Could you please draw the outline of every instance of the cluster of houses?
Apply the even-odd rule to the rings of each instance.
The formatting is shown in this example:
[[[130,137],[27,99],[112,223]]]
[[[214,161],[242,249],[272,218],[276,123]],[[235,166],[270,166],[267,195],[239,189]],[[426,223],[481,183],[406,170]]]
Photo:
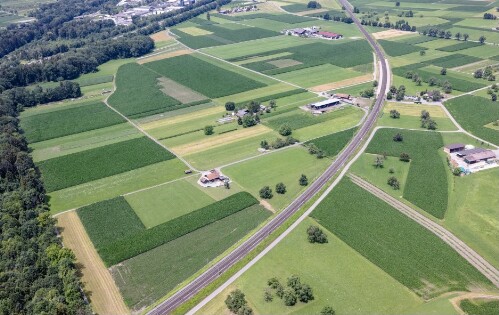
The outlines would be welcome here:
[[[311,37],[331,40],[335,40],[343,38],[343,36],[344,35],[331,32],[324,31],[320,31],[320,27],[316,26],[310,26],[312,27],[299,28],[284,30],[280,33],[287,35],[303,37]]]
[[[499,166],[497,156],[498,158],[499,150],[491,150],[483,148],[476,148],[471,145],[467,145],[460,143],[454,143],[445,146],[444,150],[449,156],[449,160],[453,167],[461,169],[461,174],[467,174],[481,170]]]
[[[142,5],[144,1],[138,0],[122,0],[116,6],[121,8],[121,12],[113,15],[105,14],[101,14],[100,12],[76,17],[75,19],[85,19],[89,18],[93,20],[113,20],[116,25],[131,25],[133,16],[146,16],[162,14],[168,12],[179,9],[186,5],[195,3],[195,0],[161,0],[150,2],[146,5]]]
[[[240,6],[222,10],[219,11],[220,14],[226,14],[224,15],[230,14],[248,12],[254,12],[259,10],[257,6],[255,5],[250,5],[248,6]]]

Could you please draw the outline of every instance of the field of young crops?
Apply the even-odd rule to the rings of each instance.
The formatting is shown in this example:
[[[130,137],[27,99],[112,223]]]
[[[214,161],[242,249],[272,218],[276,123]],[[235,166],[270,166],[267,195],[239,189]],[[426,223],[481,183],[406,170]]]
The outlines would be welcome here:
[[[473,286],[486,286],[490,285],[488,280],[449,246],[436,236],[386,203],[353,183],[347,179],[343,179],[340,183],[315,210],[311,215],[323,226],[335,234],[350,246],[390,275],[425,299],[431,298],[450,291],[464,291]]]
[[[273,116],[264,119],[263,123],[276,130],[278,130],[284,124],[289,126],[292,130],[296,130],[302,128],[310,126],[330,120],[346,116],[353,114],[357,110],[351,107],[346,107],[348,108],[338,109],[332,112],[323,114],[319,116],[315,116],[311,114],[300,109],[296,109],[292,111]]]
[[[407,43],[400,43],[395,41],[383,40],[379,39],[378,42],[383,48],[386,53],[390,56],[394,57],[403,55],[423,50],[426,50],[426,48],[405,44]]]
[[[56,111],[52,111],[26,117],[21,120],[21,124],[28,142],[33,143],[56,138],[105,127],[121,123],[125,121],[124,119],[107,107],[101,102],[93,102],[86,104],[80,104],[74,107],[64,108]]]
[[[352,138],[358,128],[352,128],[346,130],[335,133],[315,139],[307,142],[306,145],[314,144],[328,156],[332,157],[337,155],[345,146]]]
[[[437,152],[444,146],[441,135],[436,132],[417,131],[394,129],[379,129],[366,149],[367,153],[377,154],[381,155],[386,152],[390,159],[398,159],[402,152],[408,153],[411,159],[411,164],[407,180],[406,186],[403,193],[404,198],[434,216],[440,219],[444,218],[448,202],[448,194],[447,171],[445,163]],[[393,141],[393,136],[398,133],[402,133],[403,141],[399,142]]]
[[[466,314],[480,315],[484,315],[499,314],[499,301],[497,300],[478,299],[472,300],[466,299],[461,302],[459,306]]]
[[[174,158],[175,156],[148,138],[142,137],[80,152],[59,157],[42,161],[38,165],[41,171],[46,190],[51,192],[128,171],[145,166]]]
[[[214,259],[269,217],[271,213],[258,205],[254,205],[196,230],[192,232],[125,261],[110,269],[127,305],[136,311],[151,304],[166,294],[206,265],[206,263]]]
[[[136,118],[170,110],[180,107],[181,103],[173,98],[168,96],[161,91],[158,85],[158,79],[160,75],[150,71],[146,68],[136,63],[132,63],[121,66],[117,72],[116,81],[117,90],[109,97],[109,103],[124,115]]]
[[[470,48],[481,46],[481,44],[475,42],[471,42],[465,41],[467,42],[462,42],[452,45],[439,48],[436,49],[439,50],[447,52],[453,52]]]
[[[451,114],[464,129],[481,138],[497,145],[499,145],[499,131],[483,126],[499,119],[499,104],[488,99],[481,97],[469,95],[464,96],[448,100],[445,104]]]
[[[111,266],[162,245],[200,228],[258,203],[256,199],[248,193],[242,192],[233,195],[207,206],[148,229],[144,228],[130,234],[126,234],[119,238],[114,238],[107,240],[100,240],[98,244],[94,244],[104,262],[107,266]],[[106,234],[105,230],[114,229],[114,222],[107,220],[99,220],[99,215],[92,216],[92,213],[101,211],[107,209],[98,203],[80,209],[78,213],[87,212],[81,219],[86,229],[92,240]],[[123,212],[125,216],[130,216],[130,211],[134,211],[128,206],[121,208],[122,202],[113,202],[106,207],[120,207],[113,210],[113,212],[119,215]],[[132,220],[130,228],[125,220],[121,222],[120,230],[134,229],[136,220]]]
[[[144,65],[164,76],[174,80],[202,94],[212,98],[221,97],[263,87],[266,85],[234,72],[222,68],[202,60],[191,55],[183,55],[176,57],[152,62]]]

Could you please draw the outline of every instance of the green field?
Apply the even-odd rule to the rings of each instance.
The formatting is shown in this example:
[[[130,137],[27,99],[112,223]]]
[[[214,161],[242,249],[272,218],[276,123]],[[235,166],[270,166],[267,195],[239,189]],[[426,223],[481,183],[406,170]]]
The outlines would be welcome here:
[[[333,234],[325,230],[328,237],[328,244],[310,244],[306,238],[306,230],[309,225],[318,225],[313,219],[308,218],[230,286],[212,300],[200,310],[200,314],[212,315],[225,314],[227,310],[224,301],[229,292],[236,288],[241,289],[246,296],[249,304],[256,314],[319,314],[322,308],[327,305],[332,306],[337,314],[400,314],[405,308],[413,308],[422,304],[422,300],[413,293],[382,270],[354,250]],[[292,274],[299,275],[302,281],[312,287],[315,299],[307,303],[300,303],[291,307],[286,307],[282,301],[274,295],[274,300],[270,303],[264,302],[263,295],[267,280],[273,277],[278,277],[282,283]]]
[[[499,119],[499,104],[483,97],[467,95],[446,101],[445,105],[451,114],[462,127],[469,132],[481,138],[497,145],[499,145],[499,131],[483,126],[485,125]]]
[[[319,223],[332,232],[358,252],[390,275],[425,299],[437,296],[445,292],[467,290],[478,287],[491,287],[488,280],[450,247],[435,235],[368,192],[354,184],[349,179],[344,179],[315,210],[312,215]]]
[[[327,156],[333,157],[337,155],[346,145],[353,137],[355,133],[357,128],[353,128],[335,133],[312,140],[306,143],[306,145],[313,144],[323,151]]]
[[[109,103],[115,108],[123,114],[130,117],[141,117],[182,107],[180,102],[165,94],[159,89],[158,80],[161,76],[148,70],[148,69],[135,63],[131,63],[123,65],[119,68],[116,77],[116,90],[109,99]],[[130,78],[134,78],[132,81]]]
[[[179,284],[191,276],[234,244],[255,228],[271,214],[260,206],[255,205],[212,223],[147,252],[132,258],[118,265],[111,268],[111,272],[128,306],[135,310],[149,305],[165,295]]]
[[[228,95],[234,94],[266,86],[259,82],[250,79],[237,73],[227,70],[190,55],[183,55],[177,57],[156,61],[145,64],[146,67],[153,70],[157,73],[174,80],[181,84],[186,86],[202,94],[212,98],[222,97]],[[210,80],[206,80],[209,76]]]
[[[125,196],[126,200],[137,214],[140,219],[146,228],[150,228],[208,205],[215,200],[204,193],[202,187],[197,187],[185,180],[181,180],[172,183],[163,185],[143,191]]]
[[[436,132],[415,131],[394,129],[379,129],[366,149],[367,153],[377,154],[381,155],[385,153],[392,159],[397,159],[402,152],[409,153],[411,160],[411,165],[408,176],[406,186],[403,193],[404,198],[439,219],[443,219],[448,206],[448,196],[447,167],[438,152],[444,145],[441,135]],[[403,136],[403,142],[398,142],[392,140],[393,136],[400,132]],[[427,174],[433,174],[428,177]]]
[[[343,68],[329,64],[324,64],[322,65],[276,75],[278,79],[295,84],[306,88],[327,83],[339,81],[362,75],[362,73],[348,69]]]
[[[75,134],[86,131],[97,129],[121,123],[125,121],[124,119],[100,102],[92,102],[67,108],[61,108],[60,110],[43,113],[26,117],[21,120],[21,125],[29,142],[33,143],[65,136]]]
[[[175,158],[175,156],[146,137],[142,137],[80,152],[45,160],[38,163],[47,192],[51,192],[110,176],[129,171],[138,168]]]
[[[394,57],[403,55],[423,50],[427,48],[409,45],[405,43],[401,43],[394,41],[382,40],[378,40],[378,43],[382,46],[384,51],[390,56]]]
[[[185,164],[178,159],[169,160],[135,169],[130,171],[107,177],[85,183],[60,190],[50,193],[50,204],[51,212],[55,213],[76,208],[93,203],[116,197],[120,195],[167,182],[185,176],[184,171],[187,168]]]
[[[138,138],[144,136],[138,130],[128,123],[124,123],[80,133],[30,144],[30,146],[33,150],[32,155],[35,162],[49,159],[65,155],[79,152],[127,140]]]
[[[273,153],[231,166],[223,169],[223,172],[243,188],[259,198],[259,190],[264,186],[270,186],[274,192],[274,197],[267,201],[277,210],[282,209],[290,203],[305,187],[300,186],[298,181],[302,173],[308,177],[310,183],[325,169],[331,160],[325,159],[319,160],[314,156],[310,155],[306,150],[300,147],[286,149],[280,152]],[[287,186],[287,192],[283,195],[275,193],[275,184],[282,182]]]
[[[499,313],[499,300],[477,299],[471,300],[467,299],[462,301],[459,306],[466,314],[475,315],[491,315]]]
[[[240,192],[192,212],[183,215],[149,229],[143,229],[133,234],[101,244],[97,249],[102,259],[107,266],[111,266],[153,249],[214,222],[247,208],[259,202],[247,192]],[[84,222],[88,235],[95,234],[100,235],[102,230],[114,228],[105,224],[105,222],[95,222],[90,215],[92,222],[91,226]],[[93,211],[99,211],[94,209],[100,204],[98,203],[86,207]],[[126,222],[123,222],[124,226],[121,228],[126,229]],[[123,207],[120,211],[127,211]]]

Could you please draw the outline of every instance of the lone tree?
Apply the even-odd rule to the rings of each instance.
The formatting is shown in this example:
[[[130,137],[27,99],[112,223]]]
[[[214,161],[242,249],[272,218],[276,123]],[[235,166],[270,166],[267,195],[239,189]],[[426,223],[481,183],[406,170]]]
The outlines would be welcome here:
[[[397,110],[393,109],[394,110],[390,110],[390,117],[396,119],[400,118],[400,114]]]
[[[441,76],[442,75],[446,75],[447,74],[447,70],[444,66],[440,71]]]
[[[374,161],[374,164],[375,168],[383,168],[384,158],[383,156],[377,155]]]
[[[276,101],[274,100],[270,100],[269,104],[270,108],[271,108],[275,110],[277,108]]]
[[[469,34],[465,33],[464,32],[463,37],[464,41],[467,41],[469,37]]]
[[[403,141],[403,137],[402,134],[398,133],[393,137],[393,140],[397,142],[401,142]]]
[[[280,194],[285,194],[286,192],[286,187],[284,183],[281,182],[275,185],[277,186],[275,188],[277,193]]]
[[[230,101],[225,103],[225,107],[227,111],[234,111],[235,109],[235,103]]]
[[[331,306],[326,306],[321,310],[320,315],[334,315],[336,314],[334,310]]]
[[[247,304],[244,293],[238,289],[237,289],[233,291],[226,297],[225,303],[228,309],[233,313],[237,314],[239,310],[240,309],[245,305]]]
[[[321,7],[320,3],[316,1],[309,1],[307,5],[307,8],[316,9],[320,9]]]
[[[272,189],[268,186],[264,186],[259,192],[260,197],[264,199],[271,199],[273,196]]]
[[[318,227],[312,225],[308,227],[307,231],[308,237],[308,241],[311,243],[317,243],[321,244],[326,243],[328,242],[327,235]]]
[[[302,174],[300,177],[299,181],[299,185],[302,186],[307,186],[308,184],[308,177],[307,179],[306,175]]]
[[[410,161],[410,157],[408,153],[404,152],[403,151],[400,155],[400,160],[405,162],[409,162]]]
[[[279,134],[283,136],[287,136],[291,135],[292,131],[290,127],[288,126],[290,125],[284,124],[280,126],[279,130]]]
[[[207,135],[212,135],[214,132],[214,127],[210,125],[208,125],[204,127],[204,134]]]
[[[426,55],[426,51],[424,50],[420,50],[420,56],[425,56]]]
[[[262,140],[260,143],[260,147],[263,149],[268,150],[270,146],[269,145],[267,141],[268,140]]]
[[[479,37],[479,40],[480,44],[484,44],[486,40],[486,37],[482,35],[482,36]]]
[[[395,190],[401,189],[400,188],[400,184],[397,178],[393,176],[392,176],[388,178],[387,183],[390,186]]]

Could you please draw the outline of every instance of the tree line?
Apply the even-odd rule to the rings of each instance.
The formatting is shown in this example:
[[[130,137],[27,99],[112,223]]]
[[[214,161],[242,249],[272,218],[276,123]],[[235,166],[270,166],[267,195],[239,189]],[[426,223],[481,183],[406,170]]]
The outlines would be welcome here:
[[[62,247],[55,229],[55,220],[50,216],[40,172],[30,156],[27,142],[19,125],[18,115],[22,104],[16,104],[11,100],[2,95],[0,99],[0,207],[1,222],[0,227],[0,273],[1,277],[0,296],[0,314],[91,314],[91,310],[85,301],[81,291],[81,284],[75,264],[74,254],[68,249]]]

